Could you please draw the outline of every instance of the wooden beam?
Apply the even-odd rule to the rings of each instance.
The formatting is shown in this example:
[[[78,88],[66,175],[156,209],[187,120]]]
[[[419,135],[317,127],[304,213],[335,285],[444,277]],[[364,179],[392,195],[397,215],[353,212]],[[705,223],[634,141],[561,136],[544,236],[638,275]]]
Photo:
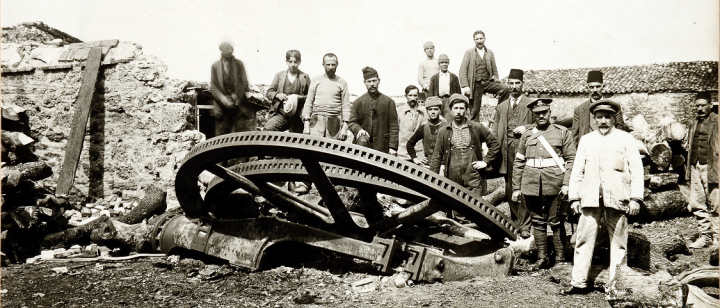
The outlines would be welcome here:
[[[58,195],[67,195],[70,191],[74,182],[77,165],[78,165],[86,131],[90,111],[98,75],[102,53],[100,47],[93,47],[89,53],[88,59],[86,63],[83,79],[77,100],[75,104],[76,109],[72,120],[70,136],[66,147],[65,156],[59,175],[57,188],[55,193]]]

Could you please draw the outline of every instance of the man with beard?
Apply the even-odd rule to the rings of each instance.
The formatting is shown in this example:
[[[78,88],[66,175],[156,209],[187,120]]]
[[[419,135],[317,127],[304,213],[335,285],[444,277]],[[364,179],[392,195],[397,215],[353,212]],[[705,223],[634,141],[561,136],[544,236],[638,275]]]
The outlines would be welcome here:
[[[603,73],[599,71],[589,71],[587,78],[587,89],[590,96],[589,100],[577,106],[574,110],[572,126],[571,130],[573,134],[576,145],[579,144],[580,138],[586,134],[597,129],[596,123],[592,119],[592,115],[588,107],[593,103],[603,99],[604,84],[603,81]],[[629,131],[629,130],[624,121],[622,111],[620,108],[615,116],[615,128],[620,130]]]
[[[233,47],[228,43],[222,43],[219,48],[221,52],[221,59],[213,64],[211,68],[211,93],[215,99],[212,114],[215,119],[215,135],[218,136],[231,133],[257,130],[256,109],[246,98],[246,94],[248,87],[248,81],[243,62],[233,56]]]
[[[610,248],[610,261],[608,282],[614,278],[617,266],[626,262],[628,234],[626,214],[635,215],[639,212],[644,190],[644,171],[636,139],[631,135],[614,127],[617,112],[620,110],[620,105],[608,99],[602,99],[591,104],[589,110],[593,115],[597,129],[582,137],[578,146],[570,179],[568,193],[572,210],[576,213],[581,213],[576,234],[575,254],[572,275],[571,288],[562,291],[561,294],[586,294],[593,290],[587,286],[587,279],[597,238],[599,224],[603,222],[609,236]]]
[[[441,127],[447,125],[448,122],[440,116],[443,103],[441,99],[437,97],[431,97],[426,100],[425,106],[428,116],[428,120],[418,128],[405,144],[406,150],[414,163],[423,166],[427,166],[429,159],[433,155],[435,143],[436,142],[438,133]],[[422,159],[418,158],[416,151],[415,146],[419,140],[422,140],[423,152],[424,156]],[[402,147],[403,143],[400,144]]]
[[[346,134],[350,117],[351,104],[349,100],[350,96],[347,83],[344,79],[335,74],[338,64],[337,56],[331,53],[329,53],[323,56],[323,64],[325,71],[324,75],[315,77],[310,85],[305,105],[302,114],[303,122],[305,123],[303,133],[315,136],[325,137],[343,140],[347,138]]]
[[[448,71],[449,63],[449,59],[447,55],[443,54],[438,57],[438,62],[440,66],[440,72],[432,76],[430,80],[429,92],[429,96],[435,96],[441,98],[443,104],[441,110],[444,117],[448,120],[452,120],[452,112],[449,107],[448,100],[451,95],[456,93],[460,94],[461,90],[460,86],[459,79],[456,75]]]
[[[502,102],[506,100],[509,94],[507,86],[500,82],[495,60],[494,53],[485,47],[485,35],[483,31],[478,30],[472,35],[476,46],[470,49],[465,52],[461,65],[459,76],[463,94],[470,97],[470,104],[471,108],[470,115],[470,120],[475,121],[479,121],[478,117],[482,101],[482,95],[486,92],[493,93],[499,96],[498,101]]]
[[[508,79],[508,84],[510,92],[510,98],[498,104],[494,118],[493,133],[499,140],[502,156],[502,162],[500,166],[499,173],[505,175],[506,191],[506,198],[508,201],[511,212],[512,219],[515,220],[520,231],[521,237],[526,238],[530,237],[530,231],[531,219],[523,197],[521,196],[516,200],[512,200],[511,196],[513,192],[513,185],[519,183],[513,183],[513,162],[515,158],[516,149],[519,145],[519,139],[526,130],[525,125],[534,123],[534,119],[530,111],[527,107],[533,100],[523,95],[523,79],[524,71],[517,69],[511,69]]]
[[[565,249],[567,233],[564,227],[564,215],[559,208],[559,199],[568,194],[568,186],[576,150],[570,131],[565,127],[550,123],[550,104],[553,99],[545,98],[539,98],[527,105],[527,109],[532,110],[536,124],[523,133],[519,141],[514,161],[512,201],[518,202],[522,194],[526,202],[531,217],[534,237],[538,252],[538,261],[533,265],[533,269],[547,268],[549,264],[549,257],[547,249],[547,230],[548,224],[552,230],[556,265],[565,262]]]
[[[440,71],[440,68],[438,62],[434,57],[435,46],[432,42],[428,41],[423,45],[424,51],[427,55],[427,59],[421,62],[419,66],[418,73],[418,82],[422,89],[422,93],[427,94],[429,89],[430,78]]]
[[[399,123],[399,142],[398,157],[408,161],[412,160],[405,146],[408,140],[427,118],[426,111],[424,107],[419,106],[418,101],[419,90],[415,85],[410,85],[405,88],[406,104],[397,108],[398,119]]]
[[[395,102],[387,96],[379,92],[378,88],[380,81],[377,71],[370,67],[366,67],[362,70],[367,92],[358,98],[353,102],[350,115],[349,128],[355,137],[355,141],[361,141],[366,146],[382,152],[396,156],[399,142],[398,139],[398,117]]]
[[[711,95],[707,91],[696,94],[695,103],[697,114],[696,119],[691,123],[685,146],[688,152],[685,178],[690,181],[690,192],[688,198],[688,208],[696,217],[698,224],[700,235],[697,240],[687,247],[694,249],[701,249],[714,242],[717,244],[718,238],[718,200],[719,196],[718,189],[718,115],[712,112]]]
[[[467,188],[479,197],[485,195],[486,186],[485,175],[485,170],[488,165],[493,165],[499,154],[499,144],[490,130],[481,123],[471,121],[465,116],[469,103],[468,99],[460,94],[453,94],[450,98],[450,105],[454,116],[451,124],[440,128],[430,162],[430,170],[439,174],[441,164],[446,166],[444,176],[453,181]],[[483,156],[482,145],[483,141],[487,146],[488,150],[487,155]]]

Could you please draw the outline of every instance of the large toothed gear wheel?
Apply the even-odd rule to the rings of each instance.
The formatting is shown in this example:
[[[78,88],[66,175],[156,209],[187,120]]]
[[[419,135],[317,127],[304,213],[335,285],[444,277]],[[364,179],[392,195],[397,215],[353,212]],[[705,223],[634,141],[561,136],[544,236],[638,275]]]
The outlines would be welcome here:
[[[332,139],[283,132],[243,132],[215,137],[197,145],[186,157],[178,171],[175,184],[178,199],[187,216],[194,217],[206,216],[208,212],[196,181],[200,173],[207,170],[225,181],[254,193],[259,193],[275,205],[289,207],[304,215],[303,223],[326,230],[333,230],[345,236],[363,238],[362,234],[377,234],[414,219],[426,217],[439,209],[452,209],[478,225],[480,229],[498,241],[506,237],[516,238],[517,229],[513,222],[495,207],[459,185],[429,170],[378,151]],[[352,186],[360,188],[364,214],[370,226],[363,229],[354,223],[336,191],[334,185]],[[270,183],[274,181],[312,181],[323,200],[323,205],[309,204],[294,196],[289,196]],[[428,198],[433,202],[421,202],[390,218],[382,217],[381,207],[377,204],[376,191],[416,201]],[[218,164],[237,157],[270,156],[296,159],[258,161],[227,169]]]

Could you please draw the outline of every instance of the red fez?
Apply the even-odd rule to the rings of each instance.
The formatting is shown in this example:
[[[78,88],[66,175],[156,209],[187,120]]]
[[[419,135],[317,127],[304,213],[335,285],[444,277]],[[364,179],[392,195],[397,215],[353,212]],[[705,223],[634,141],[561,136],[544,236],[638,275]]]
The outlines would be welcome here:
[[[590,71],[588,74],[587,79],[587,83],[595,82],[602,83],[603,83],[603,73],[600,71]]]
[[[516,79],[522,81],[523,81],[523,74],[524,74],[523,70],[517,69],[511,69],[508,79]]]
[[[369,78],[377,77],[379,78],[376,70],[370,67],[367,67],[366,65],[366,67],[362,69],[364,80],[371,79]]]

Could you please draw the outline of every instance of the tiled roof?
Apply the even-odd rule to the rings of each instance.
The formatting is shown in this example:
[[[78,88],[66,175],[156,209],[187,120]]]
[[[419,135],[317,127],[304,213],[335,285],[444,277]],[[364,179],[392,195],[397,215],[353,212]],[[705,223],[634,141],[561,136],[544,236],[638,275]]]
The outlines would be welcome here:
[[[9,27],[2,27],[2,43],[8,43],[33,42],[42,43],[56,39],[61,39],[67,43],[78,43],[82,41],[64,32],[48,26],[40,21],[37,22],[27,22],[17,25]]]
[[[696,61],[694,62],[678,62],[633,66],[547,70],[525,70],[524,75],[524,91],[532,93],[576,94],[585,93],[587,73],[592,70],[601,70],[604,75],[605,91],[613,93],[652,92],[681,92],[718,91],[718,61]],[[506,76],[503,81],[507,80]]]

